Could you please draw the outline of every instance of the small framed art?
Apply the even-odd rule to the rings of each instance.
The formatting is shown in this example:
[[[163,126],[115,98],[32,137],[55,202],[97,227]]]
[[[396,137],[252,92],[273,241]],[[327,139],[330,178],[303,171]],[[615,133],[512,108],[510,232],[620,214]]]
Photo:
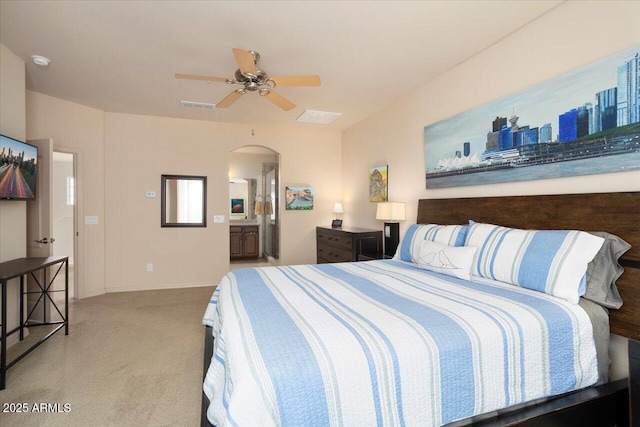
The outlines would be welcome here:
[[[374,202],[384,202],[388,201],[388,165],[371,168],[369,171],[369,201]]]

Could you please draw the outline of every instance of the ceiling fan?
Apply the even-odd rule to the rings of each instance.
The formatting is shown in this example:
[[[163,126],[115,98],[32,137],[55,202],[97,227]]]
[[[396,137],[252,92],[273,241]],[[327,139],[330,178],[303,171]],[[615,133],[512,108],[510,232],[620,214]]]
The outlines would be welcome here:
[[[316,75],[311,75],[280,77],[275,77],[271,78],[264,70],[257,68],[260,57],[259,53],[254,51],[248,51],[234,48],[232,50],[239,68],[235,73],[235,79],[219,77],[184,74],[175,73],[175,77],[180,79],[201,80],[212,82],[225,82],[229,84],[237,84],[243,86],[229,94],[223,100],[216,104],[216,108],[226,108],[230,106],[248,91],[257,92],[278,107],[286,111],[293,109],[295,105],[285,98],[271,90],[276,87],[285,87],[320,86],[320,78]]]

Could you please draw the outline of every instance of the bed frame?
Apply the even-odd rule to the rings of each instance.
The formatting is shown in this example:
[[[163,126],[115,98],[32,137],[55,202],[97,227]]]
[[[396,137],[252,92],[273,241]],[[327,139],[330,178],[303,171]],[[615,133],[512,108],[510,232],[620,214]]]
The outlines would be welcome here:
[[[620,310],[610,310],[611,332],[628,338],[637,337],[640,333],[640,192],[620,192],[559,195],[519,196],[447,199],[419,199],[417,223],[456,224],[465,224],[471,219],[477,222],[492,223],[509,227],[536,229],[575,229],[587,231],[606,231],[620,237],[632,245],[621,261],[626,270],[616,284],[624,302]],[[515,425],[525,426],[564,425],[603,426],[628,425],[629,394],[626,379],[567,394],[543,403],[504,412],[483,421],[463,420],[454,423],[455,426],[472,425],[492,426]],[[214,350],[211,328],[205,327],[204,379]],[[210,427],[205,413],[209,403],[203,392],[201,418],[201,426]]]

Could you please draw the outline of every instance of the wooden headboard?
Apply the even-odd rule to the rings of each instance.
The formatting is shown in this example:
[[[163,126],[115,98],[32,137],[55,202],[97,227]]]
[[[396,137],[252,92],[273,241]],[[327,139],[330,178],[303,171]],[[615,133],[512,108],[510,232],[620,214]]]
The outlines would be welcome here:
[[[535,229],[574,229],[588,231],[604,231],[617,235],[629,243],[632,247],[623,257],[621,264],[625,267],[625,271],[616,284],[623,300],[623,306],[618,310],[610,310],[610,327],[612,333],[628,337],[636,337],[640,335],[640,192],[619,192],[615,193],[601,193],[473,198],[447,199],[419,199],[417,223],[451,224],[466,224],[470,220],[516,228]]]

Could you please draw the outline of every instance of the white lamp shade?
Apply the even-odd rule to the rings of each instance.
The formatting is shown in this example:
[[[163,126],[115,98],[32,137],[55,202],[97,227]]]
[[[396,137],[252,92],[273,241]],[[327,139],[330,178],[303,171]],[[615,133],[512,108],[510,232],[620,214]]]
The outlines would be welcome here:
[[[376,220],[393,221],[401,221],[405,220],[405,203],[401,202],[381,202],[377,204]]]
[[[340,214],[344,213],[342,203],[335,203],[333,209],[333,213]]]

